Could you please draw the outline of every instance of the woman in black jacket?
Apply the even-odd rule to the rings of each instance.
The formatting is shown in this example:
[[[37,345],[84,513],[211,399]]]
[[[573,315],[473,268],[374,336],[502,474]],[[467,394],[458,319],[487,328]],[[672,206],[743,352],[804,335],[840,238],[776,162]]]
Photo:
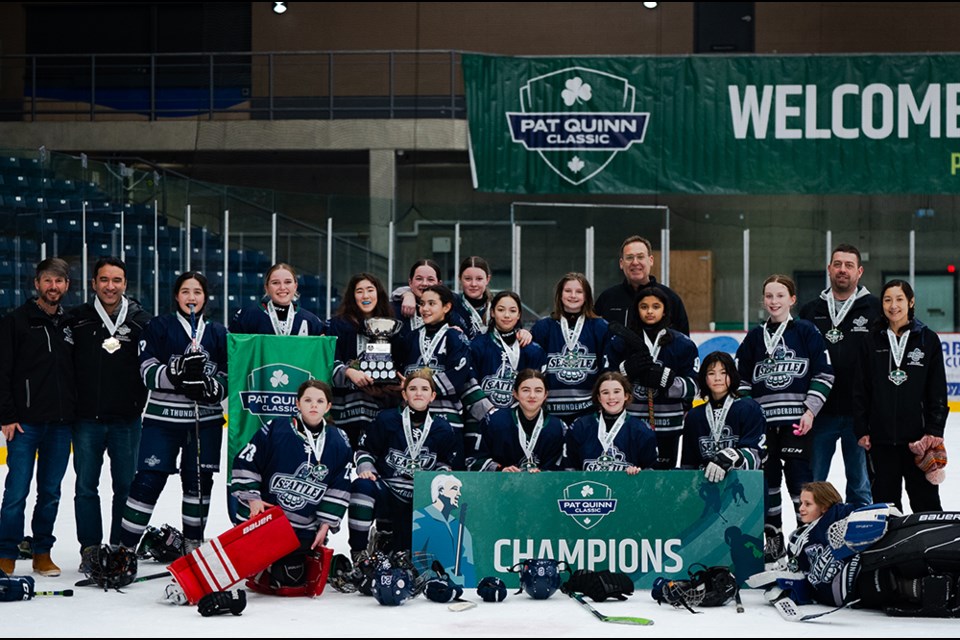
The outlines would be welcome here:
[[[901,487],[905,484],[913,512],[942,510],[937,485],[930,483],[918,465],[910,446],[927,450],[942,445],[944,428],[948,413],[945,369],[940,340],[936,334],[914,317],[915,296],[910,284],[902,280],[892,280],[884,285],[881,294],[883,316],[863,344],[860,353],[860,364],[854,390],[855,428],[861,446],[866,449],[873,468],[872,492],[875,502],[890,502],[901,508]]]

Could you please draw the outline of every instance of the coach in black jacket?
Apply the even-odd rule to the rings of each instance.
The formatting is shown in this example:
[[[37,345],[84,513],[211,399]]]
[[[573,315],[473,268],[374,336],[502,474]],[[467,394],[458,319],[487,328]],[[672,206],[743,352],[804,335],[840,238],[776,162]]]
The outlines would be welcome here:
[[[946,378],[941,343],[937,335],[913,316],[914,294],[909,284],[901,280],[892,280],[885,285],[880,297],[884,315],[862,344],[854,389],[855,431],[861,445],[867,450],[874,469],[872,492],[874,502],[891,502],[901,508],[901,483],[905,484],[912,512],[942,510],[937,485],[931,484],[916,464],[908,445],[926,436],[942,440],[948,412]]]
[[[26,502],[37,464],[37,503],[32,520],[33,571],[45,576],[60,576],[60,569],[52,561],[50,553],[55,540],[53,533],[61,492],[61,484],[69,458],[76,396],[72,363],[72,340],[60,302],[69,289],[69,267],[63,259],[51,258],[38,263],[34,282],[38,297],[30,300],[0,321],[0,423],[7,446],[7,474],[0,513],[0,570],[13,575],[19,546],[24,534]]]
[[[94,301],[74,308],[68,318],[75,344],[73,364],[76,376],[78,394],[77,419],[73,429],[74,463],[76,474],[75,510],[77,534],[80,550],[103,543],[103,529],[98,488],[105,452],[109,453],[113,495],[109,543],[119,545],[122,514],[136,470],[136,461],[141,431],[141,416],[147,393],[139,374],[138,346],[142,331],[151,317],[137,302],[125,297],[126,271],[124,263],[116,257],[103,257],[96,263],[92,287],[96,295]]]
[[[689,336],[690,331],[688,318],[682,300],[678,294],[668,287],[657,282],[650,272],[654,261],[650,241],[640,236],[631,236],[624,240],[620,248],[619,266],[625,277],[621,283],[604,290],[596,300],[595,311],[610,323],[618,323],[628,326],[630,317],[636,315],[636,294],[644,287],[655,287],[663,291],[670,301],[670,328]]]

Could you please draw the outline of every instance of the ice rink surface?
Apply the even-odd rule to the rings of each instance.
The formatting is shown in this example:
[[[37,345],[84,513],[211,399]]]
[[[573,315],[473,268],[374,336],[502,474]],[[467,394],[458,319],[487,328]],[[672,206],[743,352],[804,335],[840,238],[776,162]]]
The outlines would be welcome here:
[[[959,620],[890,618],[880,612],[846,609],[807,623],[787,623],[763,600],[761,591],[743,590],[744,614],[738,614],[732,603],[720,608],[707,608],[697,615],[657,604],[644,589],[624,602],[592,603],[602,614],[653,618],[654,626],[627,626],[600,622],[577,603],[558,592],[546,601],[534,601],[524,594],[511,593],[503,603],[483,603],[471,589],[463,596],[480,604],[469,611],[450,612],[445,604],[434,603],[421,596],[398,607],[382,607],[372,598],[354,594],[341,594],[329,588],[317,599],[271,597],[248,593],[248,605],[242,616],[201,617],[194,606],[171,606],[162,600],[166,578],[129,585],[121,593],[89,587],[75,589],[75,597],[39,597],[27,602],[0,603],[0,626],[5,637],[232,637],[239,638],[288,637],[503,637],[747,637],[768,638],[806,636],[823,637],[957,637]],[[75,536],[73,474],[71,464],[64,481],[52,559],[64,570],[61,578],[37,578],[37,590],[60,590],[70,588],[83,576],[77,572],[79,551]],[[156,527],[166,522],[180,528],[180,482],[170,479],[150,523]],[[208,537],[230,528],[225,506],[224,473],[216,475],[210,520],[206,529]],[[960,461],[947,464],[947,481],[940,487],[944,510],[960,511]],[[947,450],[953,455],[959,441],[952,432],[960,427],[960,413],[951,414],[946,431]],[[838,451],[829,477],[843,495],[842,459]],[[332,540],[336,552],[347,553],[346,526]],[[151,561],[140,563],[140,576],[162,572],[163,567]],[[30,560],[17,562],[17,574],[31,574]],[[109,498],[102,500],[105,528],[109,526]],[[793,508],[783,490],[785,523]],[[110,482],[106,464],[100,487],[109,490]],[[803,612],[826,611],[825,607],[810,605]],[[28,524],[35,494],[31,494],[27,517]],[[6,465],[0,467],[0,481],[6,478]]]

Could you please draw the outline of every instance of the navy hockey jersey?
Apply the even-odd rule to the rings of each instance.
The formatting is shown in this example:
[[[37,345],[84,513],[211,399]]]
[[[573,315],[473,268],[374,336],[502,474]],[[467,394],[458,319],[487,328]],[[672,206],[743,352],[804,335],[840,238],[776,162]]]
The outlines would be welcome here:
[[[796,560],[799,571],[803,573],[814,592],[814,596],[817,601],[828,606],[838,606],[843,603],[846,593],[846,570],[851,559],[839,560],[834,556],[828,537],[828,531],[831,525],[848,517],[856,509],[853,505],[838,503],[829,508],[819,519],[798,529],[792,534],[788,549],[790,556]]]
[[[709,402],[693,407],[687,414],[684,421],[681,467],[689,469],[701,468],[715,459],[717,452],[729,448],[738,449],[746,460],[746,469],[753,470],[760,469],[766,457],[766,424],[763,412],[758,403],[749,398],[739,398],[732,403],[720,431],[720,436],[717,440],[711,431],[705,411],[714,410]]]
[[[492,334],[496,329],[478,336],[471,341],[470,346],[473,368],[482,390],[493,405],[498,408],[512,407],[514,403],[512,395],[514,384],[518,371],[529,368],[543,372],[546,362],[546,354],[535,341],[520,349],[520,355],[516,371],[511,365],[501,344]]]
[[[275,335],[275,330],[266,309],[266,303],[241,309],[232,316],[229,325],[229,333],[267,335]],[[324,335],[325,326],[319,317],[295,304],[293,307],[295,314],[290,335],[299,336],[317,336]]]
[[[338,428],[328,425],[324,425],[325,441],[319,460],[303,432],[304,428],[297,418],[279,418],[262,427],[234,459],[230,490],[242,502],[237,514],[245,519],[249,512],[245,502],[255,499],[280,506],[297,532],[315,532],[321,524],[328,524],[332,531],[336,531],[347,508],[350,496],[350,474],[353,455],[345,434]]]
[[[462,468],[461,451],[457,436],[449,423],[442,417],[433,417],[430,429],[416,460],[412,459],[403,428],[401,410],[389,409],[380,413],[362,437],[356,453],[357,473],[374,472],[399,500],[408,503],[412,502],[413,484],[413,475],[416,470],[433,471],[450,470]],[[413,428],[413,439],[419,439],[422,432],[420,428]]]
[[[191,350],[191,338],[188,325],[184,325],[183,318],[177,312],[152,318],[141,335],[140,374],[149,393],[142,424],[185,429],[195,427],[195,402],[177,391],[167,376],[167,364],[171,356],[185,354]],[[211,402],[198,404],[200,427],[223,427],[223,411],[221,403],[226,394],[227,378],[226,329],[218,322],[205,322],[199,347],[208,357],[205,374],[217,378],[224,396]]]
[[[499,409],[492,414],[481,424],[481,437],[475,461],[470,470],[481,471],[495,471],[505,467],[514,466],[521,468],[529,465],[544,471],[561,470],[562,464],[565,426],[559,419],[548,414],[543,414],[543,427],[533,449],[533,459],[528,460],[520,443],[518,409]]]
[[[761,405],[769,428],[789,427],[798,421],[807,408],[816,416],[824,404],[833,384],[834,377],[823,337],[811,322],[804,320],[791,320],[771,358],[767,354],[762,332],[767,331],[765,323],[749,331],[737,351],[736,359],[741,381],[739,392],[741,396],[750,396]]]
[[[565,438],[567,459],[566,467],[573,470],[596,471],[610,471],[625,470],[629,467],[634,466],[644,469],[652,468],[658,456],[656,436],[645,421],[631,416],[627,418],[609,449],[603,450],[598,434],[600,413],[592,413],[577,419],[568,431]]]
[[[695,397],[698,391],[697,374],[699,367],[699,355],[697,347],[686,335],[672,329],[667,329],[671,339],[661,346],[656,362],[671,369],[676,376],[671,387],[665,391],[649,389],[637,384],[633,384],[633,392],[626,411],[632,415],[647,420],[649,415],[648,393],[652,391],[654,395],[654,428],[659,433],[680,432],[683,428],[684,410]],[[614,335],[610,338],[607,354],[609,369],[619,370],[621,364],[632,353],[628,344],[619,336]]]
[[[430,406],[429,413],[444,415],[455,428],[462,425],[461,412],[465,410],[478,422],[493,408],[480,389],[472,371],[469,344],[461,331],[446,326],[439,329],[444,335],[432,357],[428,358],[421,352],[420,338],[426,328],[422,328],[399,340],[397,352],[397,365],[407,374],[426,367],[434,373],[433,379],[437,389],[437,398]]]
[[[465,295],[461,294],[456,294],[451,314],[452,318],[452,324],[463,327],[466,335],[471,341],[477,337],[487,333],[490,320],[490,304],[488,300],[481,309],[477,309],[470,304]]]
[[[604,357],[608,333],[608,323],[601,318],[589,319],[585,321],[577,344],[571,349],[567,348],[559,321],[548,317],[536,322],[532,328],[533,341],[542,347],[547,356],[546,373],[548,381],[548,397],[546,405],[548,411],[564,420],[571,419],[590,411],[593,405],[591,397],[593,386],[598,375],[605,367]]]

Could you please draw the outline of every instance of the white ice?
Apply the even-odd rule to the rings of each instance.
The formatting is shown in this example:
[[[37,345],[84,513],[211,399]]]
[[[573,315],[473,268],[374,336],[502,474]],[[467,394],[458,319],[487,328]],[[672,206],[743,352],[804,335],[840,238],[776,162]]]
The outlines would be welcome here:
[[[381,607],[373,598],[336,592],[329,588],[317,599],[271,597],[248,593],[248,605],[242,616],[201,617],[195,607],[169,605],[161,601],[166,578],[129,585],[121,593],[88,587],[75,589],[75,597],[42,596],[26,602],[0,603],[0,627],[5,637],[272,637],[471,637],[482,636],[519,637],[795,637],[956,637],[958,620],[891,618],[880,612],[846,609],[808,623],[787,623],[764,601],[759,591],[744,590],[745,613],[737,614],[734,605],[704,609],[697,615],[657,604],[644,589],[625,602],[594,603],[595,608],[606,615],[639,616],[654,619],[654,626],[636,627],[605,623],[559,592],[545,602],[512,593],[503,603],[485,604],[469,589],[464,596],[479,603],[479,607],[463,612],[449,612],[446,606],[419,597],[399,607]],[[75,477],[71,466],[64,480],[53,557],[63,570],[61,578],[37,577],[37,590],[60,590],[72,588],[78,579],[79,550],[76,540],[73,502]],[[170,479],[150,523],[157,526],[166,522],[180,528],[180,482]],[[217,474],[207,536],[228,529],[223,474]],[[940,487],[944,510],[960,511],[960,460],[947,465],[947,481]],[[947,425],[947,450],[956,456],[958,439],[951,433],[960,427],[960,414],[953,413]],[[105,527],[109,526],[109,478],[106,463],[100,486]],[[829,478],[843,494],[842,459],[838,450]],[[335,551],[347,553],[346,527],[332,539]],[[140,576],[161,572],[163,567],[152,562],[140,563]],[[18,561],[17,574],[30,574],[30,561]],[[784,490],[784,521],[793,510]],[[824,607],[808,606],[806,612],[825,611]],[[0,466],[0,483],[5,479],[7,468]],[[28,504],[28,528],[32,506]]]

